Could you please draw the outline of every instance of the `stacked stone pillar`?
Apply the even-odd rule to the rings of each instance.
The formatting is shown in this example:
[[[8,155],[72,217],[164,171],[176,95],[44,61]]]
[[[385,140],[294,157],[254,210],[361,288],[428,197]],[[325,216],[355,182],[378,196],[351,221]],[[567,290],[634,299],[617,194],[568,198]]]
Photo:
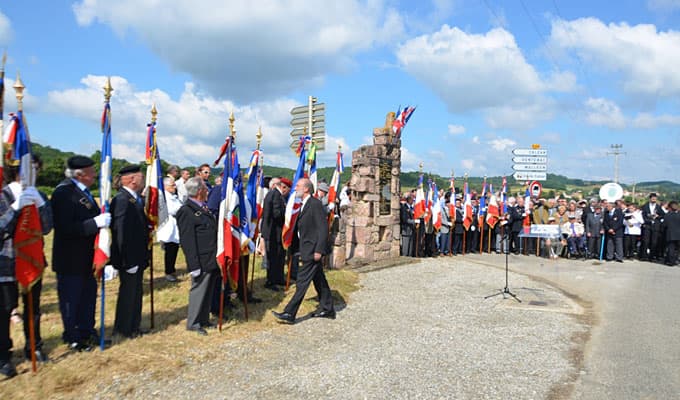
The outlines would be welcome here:
[[[348,265],[364,265],[375,261],[399,257],[400,251],[400,227],[399,223],[400,201],[400,177],[401,164],[400,151],[401,141],[392,137],[392,121],[395,113],[389,113],[384,127],[373,129],[373,145],[362,146],[352,153],[352,174],[350,182],[351,198],[351,208],[344,214],[343,221],[344,256],[338,254],[337,261],[344,258]],[[336,240],[336,252],[343,251]]]

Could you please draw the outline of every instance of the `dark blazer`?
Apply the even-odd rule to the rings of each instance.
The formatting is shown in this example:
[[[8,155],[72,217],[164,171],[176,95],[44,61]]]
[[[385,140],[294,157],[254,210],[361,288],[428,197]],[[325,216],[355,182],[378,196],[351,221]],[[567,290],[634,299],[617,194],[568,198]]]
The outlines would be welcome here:
[[[610,216],[609,210],[603,211],[604,216],[603,221],[603,228],[606,233],[609,229],[613,229],[615,232],[615,238],[622,238],[624,235],[624,226],[623,221],[624,217],[623,212],[620,208],[615,207],[613,216]]]
[[[657,216],[657,218],[652,218],[650,203],[648,201],[641,209],[645,227],[648,228],[652,227],[656,230],[661,230],[661,223],[665,213],[663,209],[661,208],[660,204],[656,203],[655,213]]]
[[[666,241],[680,241],[680,212],[676,211],[670,211],[665,214],[664,221],[663,223],[666,230]]]
[[[299,246],[300,258],[302,262],[313,261],[314,253],[327,254],[328,230],[326,215],[320,200],[310,196],[298,216],[296,223],[296,232],[294,232],[294,237],[299,237]]]
[[[586,234],[590,233],[592,237],[600,237],[600,231],[602,227],[603,219],[603,214],[597,214],[593,212],[589,212],[586,217],[585,228],[585,232]]]
[[[180,208],[176,214],[176,219],[180,234],[180,244],[185,255],[188,271],[201,270],[202,273],[218,270],[218,265],[216,260],[217,250],[217,219],[210,213],[203,209],[191,199],[187,199],[186,203]]]
[[[401,236],[411,236],[414,234],[415,228],[414,213],[413,208],[406,203],[400,204],[400,214]]]
[[[110,206],[110,210],[112,215],[111,226],[112,234],[111,259],[111,265],[117,269],[127,269],[137,266],[144,268],[148,267],[149,255],[149,231],[148,222],[144,212],[143,198],[138,202],[126,189],[121,188],[117,195],[113,198]]]
[[[78,188],[71,179],[66,179],[57,186],[51,197],[51,205],[53,213],[54,236],[52,258],[52,268],[57,274],[74,275],[83,275],[92,274],[94,250],[94,241],[99,230],[93,218],[100,214],[99,206],[88,198],[86,194]]]
[[[262,226],[261,228],[262,236],[266,242],[281,244],[282,242],[282,231],[284,223],[286,204],[281,193],[278,189],[274,188],[267,193],[263,202]]]
[[[465,230],[463,224],[463,220],[464,216],[463,214],[463,210],[459,208],[455,208],[455,213],[454,230],[454,234],[458,234],[462,235],[463,234]]]
[[[523,222],[524,218],[522,215],[524,212],[524,207],[520,207],[519,205],[517,205],[508,208],[508,212],[509,216],[508,223],[511,227],[511,232],[521,232],[523,228]]]

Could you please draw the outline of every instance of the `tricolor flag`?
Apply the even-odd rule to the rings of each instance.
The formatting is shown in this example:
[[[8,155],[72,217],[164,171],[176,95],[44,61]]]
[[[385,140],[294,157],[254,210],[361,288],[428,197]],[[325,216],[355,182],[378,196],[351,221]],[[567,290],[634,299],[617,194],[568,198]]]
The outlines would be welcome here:
[[[257,188],[256,199],[256,204],[257,218],[258,222],[261,219],[263,210],[264,199],[266,195],[266,189],[264,183],[264,173],[262,165],[263,165],[263,157],[261,152],[260,157],[261,161],[258,170]]]
[[[298,148],[296,152],[299,157],[298,165],[293,179],[291,192],[287,201],[285,213],[284,225],[282,233],[282,240],[284,248],[287,249],[291,246],[293,239],[293,232],[301,204],[301,199],[296,196],[294,192],[298,180],[304,177],[304,172],[307,152],[306,145],[311,142],[311,136],[301,136],[300,139]]]
[[[342,153],[338,151],[336,154],[336,167],[334,171],[332,176],[331,181],[329,188],[328,199],[328,204],[335,204],[337,196],[339,192],[340,187],[340,177],[343,172],[344,166],[343,162]],[[335,208],[333,208],[329,215],[329,223],[332,222],[335,212]]]
[[[484,223],[484,219],[486,211],[486,199],[487,187],[486,178],[485,176],[483,183],[482,193],[480,197],[479,203],[478,214],[478,220],[480,228],[481,229]]]
[[[255,252],[254,243],[252,239],[252,233],[254,233],[254,226],[251,225],[251,220],[250,211],[244,192],[242,177],[235,146],[233,146],[232,151],[234,155],[234,163],[235,169],[238,173],[234,176],[234,190],[238,198],[238,205],[239,235],[239,240],[241,248],[241,253]]]
[[[529,186],[527,186],[525,194],[525,211],[524,209],[525,214],[523,222],[524,232],[527,233],[530,231],[531,220],[530,222],[531,209],[530,205],[531,197],[530,193]]]
[[[315,191],[318,189],[317,183],[318,183],[317,167],[316,160],[316,145],[312,142],[311,142],[307,157],[308,162],[310,166],[309,169],[309,178],[313,186]]]
[[[469,191],[469,187],[467,181],[464,184],[464,195],[463,224],[465,229],[468,230],[472,224],[474,216],[473,215],[473,209],[471,201],[471,196]]]
[[[489,226],[493,229],[500,218],[500,211],[499,206],[497,202],[497,199],[493,191],[489,191],[491,193],[487,211],[486,221]]]
[[[406,106],[402,111],[400,107],[398,110],[392,127],[393,129],[393,134],[394,138],[398,139],[400,137],[401,133],[414,112],[416,107]]]
[[[440,200],[438,195],[438,191],[437,187],[436,182],[433,181],[431,185],[431,194],[432,198],[431,203],[431,213],[433,221],[433,225],[435,229],[440,230],[442,223],[442,213]]]
[[[0,66],[0,138],[4,133],[4,74],[5,76],[4,66],[6,58],[6,53],[3,57],[2,63]],[[4,150],[0,147],[0,189],[2,189],[4,180],[3,176],[4,164]]]
[[[100,166],[100,187],[99,191],[101,211],[103,213],[109,211],[109,205],[111,198],[112,176],[112,157],[111,118],[110,104],[107,102],[104,107],[101,121],[102,137],[102,142]],[[95,250],[93,264],[96,271],[100,272],[110,257],[111,236],[109,227],[105,227],[99,229],[95,242]]]
[[[423,177],[422,173],[419,177],[418,187],[416,191],[414,206],[414,219],[418,220],[422,217],[425,212],[426,208],[426,204],[425,195],[423,188]]]
[[[223,153],[224,157],[223,178],[221,186],[221,197],[218,220],[217,261],[222,270],[222,279],[225,284],[228,278],[233,290],[238,286],[240,259],[241,248],[240,239],[240,220],[239,215],[240,209],[238,203],[239,200],[238,195],[235,191],[235,181],[238,177],[240,173],[238,169],[238,161],[236,157],[236,152],[233,148],[233,139],[228,137],[225,144]]]
[[[450,190],[451,194],[449,206],[449,217],[453,228],[453,224],[454,226],[456,216],[455,209],[455,199],[456,201],[455,192],[455,178],[452,174],[450,181]]]
[[[505,176],[504,175],[502,183],[501,196],[501,205],[502,213],[503,215],[507,214],[507,181]]]
[[[152,122],[147,125],[146,156],[147,169],[146,174],[146,185],[145,212],[151,226],[150,232],[150,236],[154,230],[168,221],[168,212],[163,183],[163,176],[156,136],[156,123]],[[149,239],[149,246],[153,245],[151,236]]]
[[[246,190],[246,212],[249,223],[249,231],[251,240],[253,239],[257,229],[257,223],[259,219],[258,204],[258,192],[260,192],[261,171],[260,160],[261,154],[260,150],[254,150],[252,154],[247,172],[248,180]]]
[[[16,227],[22,227],[15,230],[13,241],[15,252],[15,271],[16,279],[24,290],[30,289],[41,276],[44,269],[43,242],[42,228],[38,208],[32,204],[21,208]],[[10,122],[4,140],[9,149],[8,153],[10,162],[19,166],[20,183],[23,189],[35,185],[35,172],[32,161],[30,136],[24,118],[23,111],[19,110],[16,114],[10,114]]]

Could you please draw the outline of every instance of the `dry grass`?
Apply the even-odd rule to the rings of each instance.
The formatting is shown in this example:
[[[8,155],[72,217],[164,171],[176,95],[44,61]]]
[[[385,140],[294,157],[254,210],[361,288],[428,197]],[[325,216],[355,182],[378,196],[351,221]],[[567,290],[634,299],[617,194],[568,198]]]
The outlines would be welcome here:
[[[45,271],[41,307],[42,311],[41,328],[46,350],[52,361],[44,365],[39,365],[37,374],[31,373],[31,364],[23,358],[24,339],[21,325],[12,325],[11,330],[15,352],[14,361],[20,376],[0,382],[0,397],[29,399],[91,397],[103,388],[123,382],[131,393],[140,380],[122,378],[142,372],[152,376],[165,376],[168,372],[183,366],[183,361],[189,356],[195,360],[214,356],[215,345],[228,340],[242,339],[259,330],[274,329],[278,325],[268,311],[274,309],[280,310],[293,293],[294,285],[287,293],[270,291],[263,288],[265,273],[260,267],[261,258],[257,256],[255,264],[254,295],[264,300],[259,304],[248,304],[249,319],[245,322],[243,305],[238,301],[232,301],[237,307],[227,314],[229,318],[223,326],[222,332],[211,330],[207,338],[185,330],[186,317],[190,279],[185,274],[185,261],[181,250],[177,262],[181,282],[169,283],[165,281],[161,248],[157,244],[154,248],[154,293],[155,327],[151,334],[133,340],[124,340],[114,337],[113,345],[102,353],[98,349],[90,353],[71,353],[61,341],[62,325],[57,299],[55,275],[51,270]],[[355,272],[344,270],[336,270],[326,273],[337,304],[342,305],[350,293],[358,288],[358,278]],[[106,284],[106,334],[111,335],[119,281],[115,280]],[[146,275],[142,328],[148,330],[150,321],[148,271]],[[311,287],[298,315],[310,313],[317,305],[311,298],[317,295]],[[48,262],[51,255],[51,236],[47,236],[46,251]],[[96,325],[99,329],[99,315],[100,299],[97,303]]]

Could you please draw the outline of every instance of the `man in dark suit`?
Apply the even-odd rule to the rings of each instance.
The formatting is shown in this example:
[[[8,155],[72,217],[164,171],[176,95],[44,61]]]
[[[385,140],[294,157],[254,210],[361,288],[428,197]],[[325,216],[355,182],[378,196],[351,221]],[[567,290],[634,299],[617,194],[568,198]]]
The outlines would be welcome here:
[[[623,212],[620,207],[618,207],[616,203],[608,202],[606,211],[605,211],[602,225],[606,235],[607,261],[611,261],[615,258],[617,262],[623,262],[623,247],[624,225],[623,221],[624,217]]]
[[[265,287],[275,291],[278,290],[277,285],[285,285],[284,274],[284,266],[285,252],[282,242],[282,231],[284,223],[286,204],[285,199],[290,192],[291,180],[284,178],[274,178],[271,182],[272,187],[265,197],[263,206],[262,223],[262,237],[265,242],[265,252],[268,267]]]
[[[205,328],[212,326],[209,321],[211,301],[214,289],[220,277],[220,272],[216,261],[217,247],[217,220],[207,208],[205,202],[209,191],[200,177],[193,177],[184,184],[189,198],[176,214],[177,222],[180,233],[180,241],[186,260],[192,283],[189,295],[189,301],[187,323],[187,329],[195,331],[201,335],[207,335]]]
[[[320,201],[312,196],[314,189],[313,185],[309,179],[302,178],[298,180],[296,187],[296,195],[302,199],[301,209],[297,218],[294,234],[294,247],[298,246],[302,265],[298,272],[295,294],[285,308],[283,313],[272,312],[279,322],[288,323],[294,323],[297,312],[312,281],[319,296],[319,308],[310,315],[316,317],[334,319],[335,313],[331,291],[323,271],[322,257],[327,251],[328,228],[324,208]]]
[[[109,226],[112,216],[108,213],[100,213],[100,209],[88,189],[95,181],[97,174],[94,168],[94,161],[84,156],[75,156],[67,159],[66,179],[57,186],[51,197],[51,204],[53,212],[54,230],[52,265],[57,277],[57,289],[60,309],[64,330],[62,338],[74,351],[91,351],[93,342],[99,342],[94,327],[97,284],[93,274],[94,241],[100,228]]]
[[[400,206],[401,243],[401,256],[415,257],[415,225],[413,203],[413,198],[409,192],[405,196],[405,201]]]
[[[676,265],[678,257],[678,248],[680,245],[680,213],[677,201],[671,201],[669,204],[669,211],[665,214],[663,223],[665,227],[667,247],[667,253],[665,262],[667,266],[672,266]]]
[[[659,248],[660,235],[662,230],[662,222],[665,213],[660,204],[657,203],[657,193],[649,193],[649,200],[641,209],[644,222],[642,229],[642,240],[640,254],[640,259],[649,259],[653,260],[662,257],[663,254],[659,254],[658,248]]]
[[[112,217],[111,227],[112,231],[111,265],[119,271],[120,283],[115,315],[114,332],[128,338],[133,338],[144,333],[140,328],[142,307],[143,285],[143,274],[149,263],[149,228],[147,219],[144,212],[144,201],[140,194],[144,186],[143,176],[138,165],[129,165],[120,169],[119,173],[121,186],[118,193],[113,199],[110,206]]]

